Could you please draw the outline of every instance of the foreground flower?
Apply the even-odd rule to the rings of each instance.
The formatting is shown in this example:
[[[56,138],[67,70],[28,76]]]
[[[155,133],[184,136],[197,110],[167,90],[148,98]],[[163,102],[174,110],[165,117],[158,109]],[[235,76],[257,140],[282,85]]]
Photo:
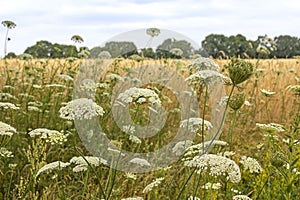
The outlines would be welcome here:
[[[40,128],[33,130],[28,133],[31,137],[41,136],[39,137],[44,140],[48,143],[55,144],[62,144],[67,141],[67,138],[69,134],[66,134],[62,132],[60,132],[56,130],[51,130],[44,128]]]
[[[183,120],[180,123],[180,128],[188,128],[188,130],[194,133],[195,133],[200,129],[201,131],[202,127],[202,124],[204,124],[204,130],[208,130],[212,128],[213,127],[211,123],[209,121],[205,120],[204,120],[201,118],[191,118]]]
[[[260,173],[262,170],[262,168],[256,159],[250,157],[242,156],[240,161],[241,165],[242,163],[245,169],[250,171],[250,173]]]
[[[57,169],[61,170],[61,169],[66,167],[70,165],[70,163],[66,162],[68,163],[66,163],[59,161],[55,161],[57,162],[53,162],[45,165],[41,168],[38,171],[36,175],[37,178],[41,173],[45,173],[46,171],[46,173],[50,172],[55,169]]]
[[[76,99],[69,102],[64,107],[60,108],[59,113],[60,111],[60,117],[64,119],[71,120],[80,119],[78,120],[87,119],[92,119],[90,118],[100,115],[101,117],[105,113],[102,107],[98,105],[91,99],[83,98],[79,98],[81,99]]]
[[[118,99],[119,99],[125,103],[137,102],[137,103],[141,104],[146,102],[147,101],[153,105],[161,105],[161,101],[160,101],[159,97],[153,90],[145,88],[139,88],[133,87],[120,94],[119,93]]]
[[[0,121],[0,135],[12,136],[15,132],[16,134],[16,129],[9,125],[5,123]]]
[[[199,57],[201,58],[197,58],[191,62],[192,63],[187,66],[190,70],[191,71],[197,71],[208,70],[219,71],[219,66],[210,59],[211,58]]]
[[[241,174],[239,166],[232,160],[225,157],[220,156],[212,154],[205,154],[201,156],[195,156],[192,160],[184,162],[184,165],[190,167],[195,167],[199,169],[198,173],[199,172],[205,171],[209,171],[209,175],[213,176],[214,177],[226,175],[226,179],[228,179],[233,183],[237,183],[241,181]]]
[[[233,195],[233,200],[252,200],[252,199],[245,195],[235,195],[234,197]]]
[[[201,200],[199,197],[191,196],[186,200]]]
[[[201,70],[203,71],[198,71],[195,73],[186,78],[185,81],[187,81],[192,85],[203,85],[201,84],[209,85],[213,85],[217,82],[221,82],[222,83],[229,79],[225,76],[216,71],[208,70]]]
[[[211,190],[216,190],[220,189],[222,185],[220,184],[222,183],[211,183],[209,182],[202,186],[202,188],[203,188],[207,190],[213,189]]]
[[[227,68],[229,72],[229,76],[233,84],[233,85],[237,85],[245,81],[250,78],[250,77],[253,73],[254,68],[252,63],[244,61],[244,60],[234,58],[231,61],[228,65],[225,65],[225,68]]]
[[[144,188],[143,193],[147,193],[153,190],[154,187],[156,187],[161,184],[161,183],[164,179],[164,177],[160,177],[162,178],[158,178],[156,179],[151,183]]]
[[[273,96],[276,92],[269,91],[265,89],[260,89],[261,93],[267,97]]]
[[[3,147],[1,147],[0,150],[0,157],[4,157],[9,158],[10,157],[14,157],[14,156],[11,151],[10,151]]]
[[[279,124],[273,123],[266,124],[256,123],[256,127],[257,126],[263,130],[269,133],[277,132],[281,132],[285,131],[283,126]]]

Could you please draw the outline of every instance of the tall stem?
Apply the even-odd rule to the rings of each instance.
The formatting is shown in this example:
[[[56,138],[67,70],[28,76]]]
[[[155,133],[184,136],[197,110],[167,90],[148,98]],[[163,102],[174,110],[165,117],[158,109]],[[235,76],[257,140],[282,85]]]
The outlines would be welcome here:
[[[4,48],[4,58],[6,56],[7,52],[7,46],[8,36],[9,28],[7,28],[5,39]]]

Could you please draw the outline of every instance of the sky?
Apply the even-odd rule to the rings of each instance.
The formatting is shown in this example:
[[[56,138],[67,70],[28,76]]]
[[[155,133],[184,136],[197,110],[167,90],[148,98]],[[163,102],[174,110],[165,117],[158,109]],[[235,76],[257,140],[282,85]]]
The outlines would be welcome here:
[[[26,48],[33,45],[40,40],[47,40],[53,43],[70,44],[75,44],[70,40],[73,35],[80,35],[85,40],[80,46],[86,46],[90,48],[101,45],[113,37],[122,33],[138,29],[144,29],[152,27],[174,31],[183,35],[194,41],[200,45],[206,36],[212,33],[217,34],[223,34],[227,36],[241,34],[245,36],[249,39],[255,40],[257,36],[266,34],[271,37],[282,35],[288,35],[300,37],[300,30],[299,26],[300,20],[300,0],[207,0],[167,0],[163,1],[153,0],[75,0],[2,0],[0,10],[0,21],[11,20],[17,24],[16,28],[9,30],[9,36],[11,39],[8,43],[7,52],[13,51],[17,54],[23,53]],[[4,56],[4,40],[6,32],[6,28],[0,25],[0,57]]]

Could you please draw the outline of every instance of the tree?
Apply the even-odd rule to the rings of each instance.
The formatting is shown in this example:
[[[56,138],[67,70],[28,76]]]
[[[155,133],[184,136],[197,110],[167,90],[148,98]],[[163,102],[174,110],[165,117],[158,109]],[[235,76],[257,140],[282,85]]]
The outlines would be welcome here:
[[[10,59],[18,57],[17,56],[14,52],[11,52],[7,53],[8,54],[4,57]]]
[[[220,57],[224,57],[224,53],[225,55],[225,56],[229,54],[228,47],[230,46],[228,41],[228,37],[227,37],[222,34],[211,34],[207,36],[206,36],[204,40],[202,42],[202,47],[207,53],[215,58]]]
[[[2,21],[2,25],[7,28],[5,39],[4,50],[4,56],[6,56],[7,48],[7,42],[11,40],[10,39],[8,36],[9,29],[15,28],[16,26],[16,25],[13,21],[5,20],[6,21]]]
[[[299,38],[290,36],[288,35],[281,35],[279,36],[274,38],[274,42],[276,46],[277,49],[272,53],[272,55],[277,57],[278,58],[290,58],[297,55],[300,55],[300,42]]]
[[[169,56],[172,55],[171,50],[176,48],[181,50],[182,52],[182,57],[188,58],[189,56],[193,54],[195,50],[189,42],[185,40],[178,40],[169,38],[169,39],[164,40],[163,43],[158,46],[156,52],[157,52],[159,57]],[[170,51],[169,52],[169,53],[166,52]]]

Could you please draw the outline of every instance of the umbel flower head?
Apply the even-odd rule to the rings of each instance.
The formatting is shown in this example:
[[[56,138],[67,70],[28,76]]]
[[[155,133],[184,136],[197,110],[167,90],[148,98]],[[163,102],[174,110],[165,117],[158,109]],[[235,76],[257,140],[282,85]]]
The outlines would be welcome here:
[[[233,85],[237,85],[245,81],[250,78],[250,77],[253,73],[253,70],[254,68],[252,63],[239,59],[233,58],[229,64],[224,67],[227,68],[229,72],[229,76],[233,84]]]
[[[28,133],[31,137],[39,136],[40,138],[44,140],[48,143],[55,144],[62,144],[67,141],[68,134],[63,133],[56,130],[51,130],[44,128],[40,128],[33,130]]]
[[[76,43],[80,43],[84,42],[83,38],[81,36],[77,35],[73,35],[71,38],[71,40],[75,42]]]
[[[16,129],[11,126],[10,125],[0,121],[0,137],[1,135],[12,136],[15,132],[16,134]]]
[[[228,103],[229,107],[236,111],[237,110],[239,109],[244,105],[245,101],[245,94],[243,93],[236,93],[238,94],[234,94],[230,99]]]
[[[215,63],[209,58],[201,57],[195,59],[187,66],[190,70],[191,71],[195,71],[208,70],[219,71],[219,66]]]
[[[281,132],[285,131],[284,127],[281,125],[276,123],[272,123],[266,124],[256,123],[256,127],[257,126],[263,130],[269,133],[280,132]]]
[[[158,36],[160,33],[160,29],[156,28],[148,28],[146,31],[146,33],[152,37]]]
[[[7,20],[2,21],[1,23],[3,26],[8,28],[9,29],[15,28],[16,26],[16,25],[13,21]]]
[[[90,118],[100,115],[101,117],[105,113],[102,107],[98,105],[91,99],[83,98],[79,98],[81,99],[76,99],[69,102],[64,107],[60,108],[59,113],[60,111],[60,117],[64,119],[71,120],[80,119],[78,120],[87,119],[92,119]]]

